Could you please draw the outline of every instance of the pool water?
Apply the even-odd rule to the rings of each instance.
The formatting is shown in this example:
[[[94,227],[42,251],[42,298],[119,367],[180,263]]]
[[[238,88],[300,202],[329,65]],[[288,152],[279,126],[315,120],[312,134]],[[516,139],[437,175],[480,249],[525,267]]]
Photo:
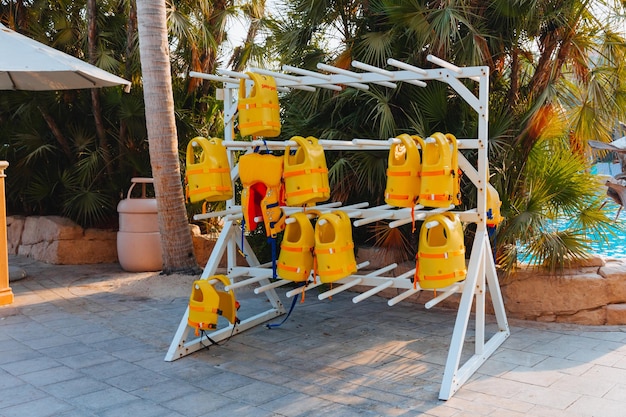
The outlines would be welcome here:
[[[607,240],[602,237],[594,241],[590,242],[591,249],[590,253],[594,255],[617,258],[626,258],[626,208],[621,210],[620,217],[615,221],[618,227],[614,236],[609,236]],[[607,209],[607,216],[611,219],[615,219],[619,206],[610,200],[606,205]],[[568,218],[555,222],[555,227],[565,229],[569,222]],[[525,253],[520,252],[519,261],[529,262],[527,257],[524,261]]]

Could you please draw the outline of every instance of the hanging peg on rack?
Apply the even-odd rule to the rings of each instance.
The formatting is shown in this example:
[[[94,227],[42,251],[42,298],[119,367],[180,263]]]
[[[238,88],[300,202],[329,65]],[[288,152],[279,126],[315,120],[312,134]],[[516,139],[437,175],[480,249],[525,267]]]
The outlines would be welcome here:
[[[215,81],[231,84],[238,84],[240,80],[234,79],[236,78],[223,77],[215,75],[202,73],[193,71],[189,72],[189,77],[192,77]]]
[[[342,75],[343,75],[357,79],[362,79],[362,74],[336,67],[321,63],[318,63],[317,66],[318,69],[323,70],[337,74]]]
[[[343,91],[343,88],[337,85],[331,84],[319,84],[318,86],[322,88],[323,88],[335,91]]]
[[[450,70],[458,74],[462,74],[463,70],[459,67],[444,60],[433,55],[430,54],[425,58],[429,61],[443,68],[449,69]]]
[[[462,292],[463,283],[459,283],[451,286],[444,292],[438,296],[434,298],[425,304],[425,309],[429,309],[433,307],[442,301],[454,294],[458,292]]]
[[[327,74],[323,74],[308,70],[295,67],[288,65],[283,65],[282,67],[283,71],[286,71],[295,73],[301,75],[313,77],[328,81],[331,81],[331,76]]]
[[[421,68],[408,64],[405,63],[392,58],[389,58],[387,61],[388,64],[396,67],[402,69],[413,72],[417,74],[426,76],[428,73],[427,71]]]
[[[393,80],[394,76],[393,72],[374,66],[358,61],[354,60],[351,64],[353,67],[364,70],[364,71],[368,71],[380,74],[388,77]]]
[[[300,77],[295,76],[277,72],[275,71],[267,70],[259,68],[251,68],[251,72],[257,73],[258,74],[271,76],[275,78],[288,80],[291,81],[299,82],[301,81]]]
[[[218,68],[216,71],[220,74],[226,76],[234,78],[243,79],[250,79],[250,77],[246,74],[241,72],[233,71],[225,69]]]

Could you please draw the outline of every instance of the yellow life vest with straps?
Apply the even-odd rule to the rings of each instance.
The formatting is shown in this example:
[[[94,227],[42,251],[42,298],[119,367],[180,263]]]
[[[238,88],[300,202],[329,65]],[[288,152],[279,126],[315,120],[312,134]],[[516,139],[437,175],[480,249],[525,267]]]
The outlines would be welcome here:
[[[420,193],[420,181],[421,163],[419,151],[417,145],[424,146],[423,140],[418,135],[410,136],[407,134],[402,134],[397,137],[402,143],[393,143],[390,148],[388,159],[387,180],[385,192],[385,202],[390,205],[400,207],[414,207],[417,203]]]
[[[210,202],[227,200],[233,198],[233,190],[226,148],[222,145],[222,139],[214,138],[194,137],[187,145],[185,174],[186,178],[186,195],[188,200],[192,203],[205,200]],[[196,150],[198,146],[202,150],[196,157]]]
[[[280,247],[280,253],[278,258],[277,267],[278,276],[284,279],[298,282],[305,281],[308,279],[314,266],[313,250],[315,245],[314,229],[306,213],[302,212],[296,212],[288,217],[294,221],[287,223]]]
[[[242,136],[252,135],[256,136],[273,137],[279,136],[281,127],[280,121],[278,96],[275,79],[270,76],[247,72],[246,74],[253,80],[253,85],[247,97],[246,84],[246,79],[241,79],[240,82],[238,104],[238,126]]]
[[[460,204],[460,175],[458,165],[457,142],[455,137],[450,134],[444,134],[437,132],[424,141],[424,145],[422,151],[421,189],[419,200],[419,204],[428,207],[439,207],[441,208]]]
[[[330,198],[330,189],[328,177],[328,170],[323,147],[318,143],[318,139],[310,136],[306,138],[299,136],[295,136],[290,139],[298,144],[298,149],[292,154],[290,146],[286,146],[284,156],[284,171],[283,175],[285,187],[285,197],[287,205],[292,206],[299,206],[307,204],[325,201]]]
[[[346,213],[342,211],[333,211],[333,212],[322,214],[317,221],[315,228],[315,245],[314,252],[316,260],[316,271],[320,278],[321,282],[326,283],[334,282],[350,275],[356,272],[357,268],[354,251],[354,246],[350,219]]]
[[[415,277],[421,288],[428,289],[437,289],[446,287],[454,283],[465,279],[467,272],[465,261],[465,249],[462,223],[454,213],[448,212],[429,216],[425,219],[420,232]]]
[[[215,275],[206,280],[198,280],[194,281],[189,301],[188,325],[194,329],[197,337],[200,330],[216,330],[219,316],[224,316],[231,324],[235,324],[239,321],[235,315],[239,306],[232,290],[226,291],[216,290],[214,286],[210,281],[216,280],[225,286],[231,285],[228,277],[224,275]]]
[[[246,229],[251,232],[256,229],[259,223],[254,219],[262,216],[267,237],[274,237],[285,228],[285,221],[286,217],[281,207],[283,199],[282,181],[283,157],[269,154],[249,153],[241,156],[239,160],[239,174],[243,187],[241,195],[241,203]]]

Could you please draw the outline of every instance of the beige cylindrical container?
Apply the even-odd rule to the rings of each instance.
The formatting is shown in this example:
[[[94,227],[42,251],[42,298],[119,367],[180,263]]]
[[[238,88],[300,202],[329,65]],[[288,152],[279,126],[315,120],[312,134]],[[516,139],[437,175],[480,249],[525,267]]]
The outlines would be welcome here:
[[[158,271],[162,269],[162,248],[157,216],[157,207],[156,198],[148,198],[146,192],[146,185],[154,183],[152,178],[132,178],[127,198],[120,201],[117,207],[119,215],[119,230],[117,234],[117,250],[119,263],[124,270],[131,272],[137,272]],[[141,184],[141,198],[130,197],[136,184]]]

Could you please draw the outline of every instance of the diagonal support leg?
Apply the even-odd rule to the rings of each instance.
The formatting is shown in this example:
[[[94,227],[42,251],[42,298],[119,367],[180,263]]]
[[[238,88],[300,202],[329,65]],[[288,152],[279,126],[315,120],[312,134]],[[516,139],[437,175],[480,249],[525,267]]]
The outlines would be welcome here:
[[[487,233],[483,231],[477,231],[468,268],[468,272],[457,315],[439,396],[440,400],[448,400],[474,373],[503,342],[510,334],[503,303]],[[475,352],[464,364],[460,365],[462,351],[465,340],[474,297],[476,300]],[[488,283],[498,325],[498,332],[485,342],[485,302],[486,282]]]
[[[230,270],[235,265],[236,249],[238,236],[237,229],[232,221],[227,221],[224,226],[200,278],[207,279],[215,273],[226,250]],[[207,336],[217,342],[231,336],[275,318],[285,313],[285,309],[274,289],[272,289],[264,292],[273,307],[263,312],[242,320],[234,329],[232,324],[227,327],[214,331]],[[187,340],[191,329],[187,323],[189,309],[187,308],[181,320],[164,360],[170,362],[204,348],[203,342],[209,339],[205,337],[195,337],[191,340]],[[244,238],[244,246],[243,251],[248,255],[247,259],[251,266],[260,265],[247,241]],[[265,285],[269,283],[269,279],[263,279],[260,284]]]

